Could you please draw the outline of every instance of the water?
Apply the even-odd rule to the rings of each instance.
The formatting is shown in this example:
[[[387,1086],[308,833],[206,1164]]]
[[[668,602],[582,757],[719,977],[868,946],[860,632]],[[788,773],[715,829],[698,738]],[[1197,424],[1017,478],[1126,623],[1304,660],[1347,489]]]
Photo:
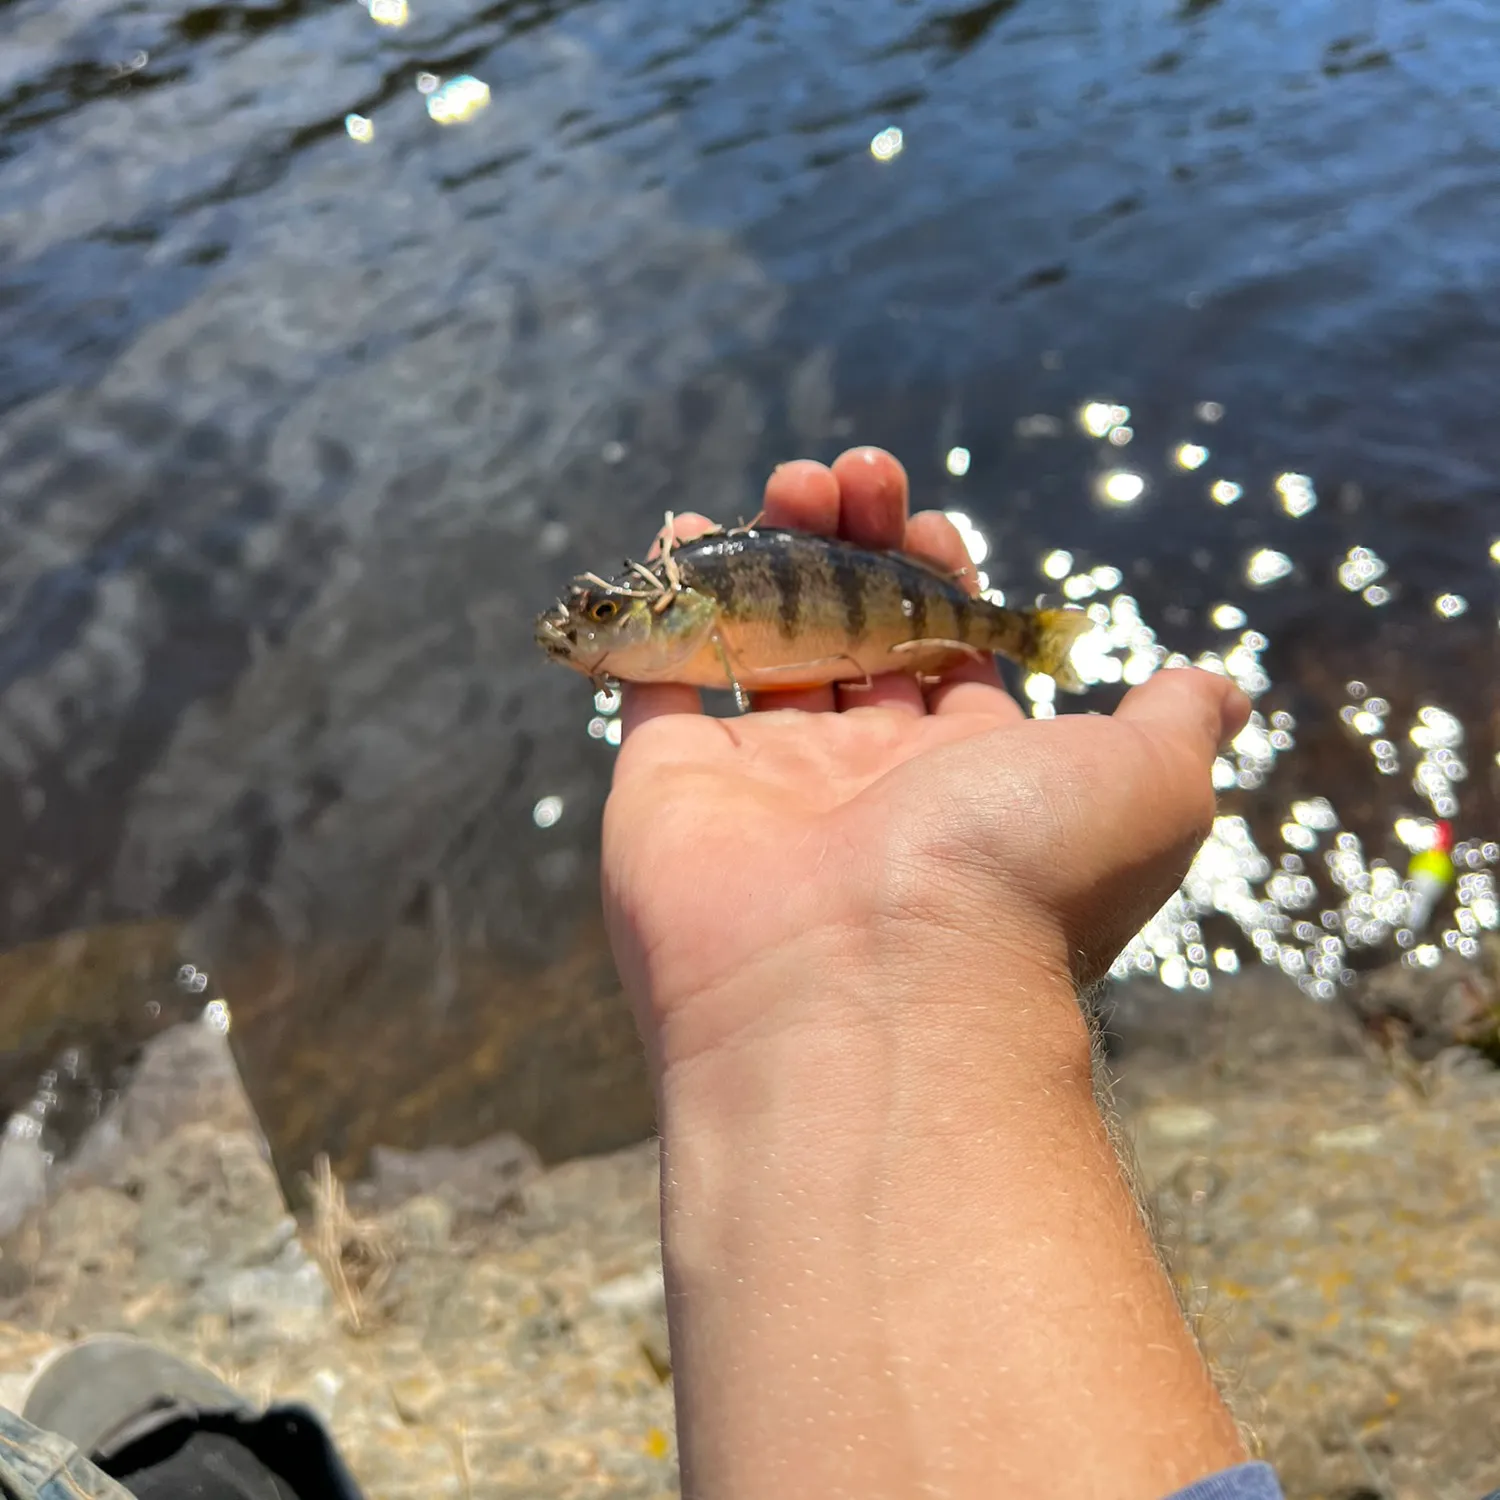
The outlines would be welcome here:
[[[1493,833],[1497,458],[1490,378],[1500,340],[1500,41],[1486,0],[996,0],[968,8],[893,1],[478,3],[390,0],[234,6],[4,0],[0,24],[0,933],[10,971],[0,1106],[20,1107],[65,1052],[102,1099],[131,1043],[193,1003],[172,978],[191,961],[233,1005],[235,1045],[284,1163],[519,1128],[552,1155],[614,1144],[646,1128],[650,1110],[598,927],[594,837],[612,752],[586,686],[535,659],[528,621],[570,573],[639,551],[668,508],[747,516],[772,462],[878,440],[907,462],[919,502],[962,511],[986,537],[991,583],[1018,595],[1110,567],[1163,648],[1194,655],[1260,632],[1265,714],[1291,714],[1296,748],[1228,800],[1274,868],[1292,800],[1327,795],[1368,858],[1401,859],[1394,822],[1433,814],[1411,784],[1417,711],[1443,706],[1465,731],[1457,833],[1481,846]],[[1382,775],[1368,737],[1340,718],[1352,679],[1388,700],[1400,774]],[[490,90],[470,119],[437,124],[432,89],[467,75]],[[1384,561],[1383,603],[1341,586],[1370,567]],[[1306,475],[1317,506],[1289,505],[1279,475]],[[1125,423],[1085,421],[1087,403],[1129,408]]]

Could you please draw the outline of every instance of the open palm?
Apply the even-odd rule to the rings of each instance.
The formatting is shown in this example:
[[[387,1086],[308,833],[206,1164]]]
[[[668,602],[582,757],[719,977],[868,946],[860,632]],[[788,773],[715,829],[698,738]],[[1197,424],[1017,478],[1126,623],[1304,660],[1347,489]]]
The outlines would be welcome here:
[[[906,675],[877,678],[872,685],[762,695],[751,715],[726,720],[705,716],[694,690],[659,686],[627,688],[624,735],[605,818],[604,896],[617,958],[658,1063],[682,1059],[763,1031],[808,1023],[784,1012],[788,963],[798,966],[800,996],[857,963],[870,972],[919,973],[946,953],[968,968],[1006,963],[1091,981],[1178,884],[1214,813],[1211,766],[1218,745],[1244,721],[1245,701],[1225,679],[1193,670],[1165,672],[1127,696],[1115,713],[1030,721],[1004,689],[994,665],[972,663],[925,687]],[[906,475],[890,454],[857,448],[830,467],[804,462],[781,466],[765,487],[766,523],[837,535],[869,547],[905,547],[959,573],[969,564],[957,530],[937,512],[909,517]],[[677,522],[680,538],[704,529],[702,517]]]

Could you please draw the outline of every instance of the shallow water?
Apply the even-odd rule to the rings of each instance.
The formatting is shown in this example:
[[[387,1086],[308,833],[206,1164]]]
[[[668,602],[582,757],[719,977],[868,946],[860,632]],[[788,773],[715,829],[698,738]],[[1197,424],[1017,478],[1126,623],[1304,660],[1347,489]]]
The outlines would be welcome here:
[[[1237,800],[1267,851],[1293,797],[1328,796],[1373,857],[1402,858],[1391,825],[1434,810],[1412,787],[1407,727],[1424,704],[1455,713],[1466,733],[1457,833],[1492,837],[1497,427],[1490,412],[1500,274],[1500,35],[1484,0],[993,1],[967,9],[887,0],[535,4],[411,0],[406,25],[381,26],[359,2],[242,6],[4,0],[0,35],[0,941],[14,949],[0,1104],[21,1105],[63,1049],[77,1045],[93,1100],[132,1038],[204,998],[171,977],[192,962],[231,1003],[244,1067],[287,1161],[519,1127],[554,1155],[616,1142],[650,1118],[597,927],[593,858],[610,753],[585,686],[535,659],[528,621],[569,573],[640,550],[667,508],[746,516],[772,462],[877,440],[907,462],[919,502],[964,511],[986,536],[991,583],[1020,596],[1111,566],[1163,647],[1194,655],[1261,631],[1266,713],[1293,713],[1295,747]],[[1400,773],[1381,776],[1364,734],[1338,719],[1353,677],[1389,699]],[[446,128],[430,116],[421,80],[482,79],[489,104]],[[1356,546],[1387,564],[1377,605],[1337,581]],[[1088,402],[1129,407],[1125,444],[1084,430]],[[1111,506],[1099,487],[1116,470],[1140,476],[1140,498]],[[1294,517],[1277,475],[1306,475],[1317,505]],[[1291,567],[1264,587],[1246,581],[1251,557],[1275,552]],[[1248,616],[1230,632],[1212,623],[1221,604]]]

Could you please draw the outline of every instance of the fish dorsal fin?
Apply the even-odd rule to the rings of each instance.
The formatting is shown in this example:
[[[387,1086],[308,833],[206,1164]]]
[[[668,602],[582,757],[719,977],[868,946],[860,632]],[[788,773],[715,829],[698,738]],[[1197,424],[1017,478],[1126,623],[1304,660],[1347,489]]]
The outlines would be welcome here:
[[[719,528],[687,542],[678,543],[675,549],[679,556],[690,553],[701,544],[705,547],[726,542],[752,542],[758,539],[799,542],[822,542],[832,547],[866,553],[871,556],[895,558],[949,586],[964,590],[964,573],[948,571],[932,559],[901,549],[881,549],[865,547],[845,540],[783,527],[769,527],[762,524],[752,527],[727,529]]]

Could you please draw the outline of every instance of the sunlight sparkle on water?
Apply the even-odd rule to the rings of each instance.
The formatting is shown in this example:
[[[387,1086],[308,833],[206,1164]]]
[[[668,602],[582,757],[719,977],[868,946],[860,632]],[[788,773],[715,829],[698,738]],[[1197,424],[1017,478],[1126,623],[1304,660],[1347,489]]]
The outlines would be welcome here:
[[[191,964],[184,964],[178,969],[175,979],[179,987],[190,993],[202,993],[207,989],[210,975]]]
[[[1349,592],[1360,592],[1386,574],[1387,566],[1369,547],[1355,546],[1351,548],[1337,569],[1338,583]]]
[[[1393,831],[1402,844],[1414,853],[1429,850],[1434,847],[1437,834],[1436,824],[1429,820],[1406,817],[1396,819]]]
[[[950,510],[943,513],[959,533],[970,559],[977,567],[986,560],[990,549],[988,539],[972,519],[964,512],[957,510]]]
[[[355,113],[351,113],[345,116],[345,129],[350,138],[360,143],[367,143],[373,140],[375,127],[373,121],[362,115]]]
[[[1127,470],[1119,470],[1106,475],[1101,484],[1101,496],[1110,505],[1127,506],[1139,500],[1146,488],[1145,481],[1141,475]]]
[[[1131,411],[1127,406],[1096,402],[1089,402],[1080,410],[1079,419],[1085,431],[1096,438],[1106,438],[1116,428],[1128,423]]]
[[[1284,512],[1295,519],[1311,512],[1316,506],[1317,500],[1312,481],[1308,476],[1299,473],[1287,472],[1277,477],[1276,486]]]
[[[1212,401],[1205,401],[1198,404],[1194,411],[1199,420],[1211,423],[1216,423],[1222,419],[1225,413],[1225,409],[1220,403]]]
[[[869,149],[874,159],[884,162],[892,160],[904,150],[904,135],[902,130],[895,126],[888,126],[877,133],[871,140]]]
[[[489,104],[492,95],[488,85],[470,75],[460,75],[440,85],[428,95],[427,106],[428,115],[438,124],[449,125],[464,122],[472,118]]]
[[[1107,639],[1101,631],[1094,631],[1081,638],[1074,648],[1071,663],[1080,680],[1089,685],[1111,685],[1120,683],[1124,676],[1124,664],[1110,652]]]
[[[1057,689],[1055,681],[1051,676],[1037,673],[1027,676],[1022,685],[1024,696],[1033,704],[1033,712],[1036,717],[1049,717],[1055,712],[1054,705]]]
[[[369,11],[372,19],[378,24],[386,27],[397,28],[405,26],[410,18],[407,0],[370,0]]]
[[[1245,727],[1212,763],[1214,789],[1254,795],[1273,847],[1261,850],[1245,818],[1221,815],[1178,891],[1126,947],[1112,971],[1117,979],[1141,974],[1182,990],[1202,991],[1255,959],[1289,977],[1312,1000],[1327,1001],[1358,978],[1357,953],[1384,947],[1426,966],[1446,953],[1475,958],[1481,933],[1500,929],[1500,895],[1493,867],[1500,863],[1500,840],[1462,842],[1452,851],[1458,879],[1437,908],[1405,876],[1407,860],[1434,841],[1437,819],[1455,820],[1467,774],[1462,721],[1436,703],[1423,704],[1408,721],[1369,682],[1350,680],[1338,715],[1353,746],[1368,750],[1371,773],[1405,782],[1426,807],[1413,816],[1411,799],[1394,825],[1365,834],[1377,841],[1368,851],[1328,797],[1304,796],[1269,809],[1263,801],[1281,758],[1297,749],[1298,725],[1291,713],[1263,701],[1273,686],[1263,661],[1272,645],[1267,635],[1249,626],[1246,608],[1227,600],[1168,613],[1172,628],[1190,630],[1196,613],[1223,634],[1194,658],[1147,623],[1118,566],[1079,564],[1074,551],[1059,547],[1037,556],[1038,572],[1086,614],[1093,627],[1074,646],[1070,665],[1089,687],[1139,686],[1160,670],[1194,666],[1232,678],[1256,704]],[[1342,591],[1378,606],[1397,596],[1387,563],[1366,544],[1299,560],[1256,542],[1243,561],[1245,580],[1258,589],[1294,576],[1325,602]],[[1076,413],[1088,435],[1120,444],[1133,436],[1126,406],[1092,401]],[[1296,519],[1316,508],[1317,498],[1308,476],[1285,470],[1272,481],[1279,510]],[[1024,673],[1017,697],[1035,719],[1056,717],[1060,694],[1051,676]],[[1146,492],[1150,468],[1138,473],[1122,470],[1100,474],[1096,499],[1128,506]],[[586,728],[590,737],[616,747],[622,734],[617,690],[597,693]],[[971,514],[947,511],[976,567],[993,551]],[[1177,469],[1200,469],[1210,457],[1206,445],[1184,442],[1166,452]],[[1218,505],[1231,506],[1244,495],[1240,484],[1220,478],[1207,491]],[[969,471],[970,450],[956,446],[943,451],[944,468],[957,479]],[[539,827],[551,826],[563,812],[561,798],[542,798],[533,812]],[[1461,595],[1445,593],[1431,602],[1440,616],[1452,619],[1468,607]],[[979,572],[983,596],[1002,603],[1006,595]],[[1035,590],[1021,583],[1016,602],[1031,605]],[[1253,538],[1264,512],[1242,518]],[[1217,421],[1222,409],[1198,410],[1199,420]],[[1215,554],[1205,548],[1203,563],[1193,565],[1213,569]],[[1500,563],[1500,538],[1490,553]]]
[[[538,828],[546,829],[555,826],[562,816],[564,804],[562,797],[555,795],[547,795],[538,800],[533,809],[533,821]]]
[[[1289,576],[1295,570],[1292,560],[1285,554],[1270,548],[1264,548],[1253,553],[1246,563],[1245,575],[1248,582],[1254,587],[1263,587]]]

